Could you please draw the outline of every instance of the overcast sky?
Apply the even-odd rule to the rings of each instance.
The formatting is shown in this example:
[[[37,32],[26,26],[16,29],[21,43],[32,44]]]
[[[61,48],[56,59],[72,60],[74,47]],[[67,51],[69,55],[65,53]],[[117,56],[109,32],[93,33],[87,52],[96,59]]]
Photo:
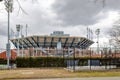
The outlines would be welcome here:
[[[10,28],[14,30],[15,33],[16,31],[16,24],[22,24],[24,28],[23,32],[25,35],[25,25],[28,24],[28,35],[48,35],[54,31],[57,30],[63,31],[67,34],[69,34],[72,36],[83,36],[85,37],[87,33],[86,28],[89,27],[95,32],[95,31],[98,27],[101,31],[100,38],[101,36],[101,42],[108,42],[104,40],[109,37],[108,31],[112,26],[118,19],[119,18],[120,0],[106,0],[105,6],[103,8],[102,0],[98,0],[99,1],[95,2],[96,0],[19,0],[22,7],[26,13],[25,13],[20,10],[19,12],[19,7],[17,2],[14,0],[14,10],[10,15]],[[7,12],[3,9],[5,8],[3,2],[1,2],[0,5],[0,48],[5,48],[6,43],[7,39]],[[96,41],[96,36],[94,32],[94,41]]]

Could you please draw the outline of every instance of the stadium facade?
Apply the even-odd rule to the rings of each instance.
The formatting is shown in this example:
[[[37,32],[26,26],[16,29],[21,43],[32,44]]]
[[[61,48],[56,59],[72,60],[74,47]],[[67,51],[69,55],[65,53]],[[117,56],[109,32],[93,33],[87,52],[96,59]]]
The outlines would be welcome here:
[[[45,55],[50,56],[60,56],[64,55],[69,56],[73,54],[73,50],[75,50],[75,54],[81,55],[79,54],[81,54],[80,51],[83,50],[88,49],[88,47],[94,43],[93,41],[88,39],[84,37],[69,36],[71,35],[69,34],[64,34],[64,32],[62,31],[55,31],[49,35],[44,35],[46,36],[40,35],[42,36],[38,35],[30,36],[26,37],[11,39],[11,41],[14,45],[19,51],[17,55],[19,56],[23,55],[21,56],[47,56]]]

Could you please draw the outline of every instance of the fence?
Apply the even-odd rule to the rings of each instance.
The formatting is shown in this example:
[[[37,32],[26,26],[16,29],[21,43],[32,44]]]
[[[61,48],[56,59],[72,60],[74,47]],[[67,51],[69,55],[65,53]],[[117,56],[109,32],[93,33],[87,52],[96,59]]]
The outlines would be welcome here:
[[[95,51],[91,48],[92,49],[82,50],[75,48],[71,49],[61,49],[63,50],[52,49],[34,50],[27,50],[23,52],[28,52],[26,56],[26,53],[23,54],[25,54],[24,57],[20,57],[20,59],[17,58],[12,61],[14,62],[11,62],[11,64],[14,63],[18,66],[16,67],[65,67],[70,68],[75,70],[79,69],[77,70],[83,70],[87,69],[91,70],[96,69],[107,69],[116,68],[120,68],[120,51],[119,49],[113,50],[109,49],[105,49],[101,50],[101,53],[95,53]],[[1,59],[0,64],[6,64],[6,61]],[[25,66],[21,66],[19,65],[24,65],[27,64],[29,64]],[[21,63],[18,63],[19,62]]]

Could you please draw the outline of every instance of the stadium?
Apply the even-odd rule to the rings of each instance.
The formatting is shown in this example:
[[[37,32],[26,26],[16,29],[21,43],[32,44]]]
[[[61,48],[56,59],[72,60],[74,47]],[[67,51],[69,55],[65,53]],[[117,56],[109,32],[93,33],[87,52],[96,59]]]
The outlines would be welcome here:
[[[120,66],[120,54],[119,50],[115,50],[114,52],[109,48],[105,48],[102,50],[99,51],[102,53],[98,53],[95,51],[90,47],[90,46],[95,42],[85,37],[75,36],[71,36],[68,34],[64,34],[64,32],[62,31],[55,31],[49,35],[37,35],[29,36],[18,38],[11,39],[11,41],[15,47],[11,51],[10,60],[14,60],[12,62],[15,63],[18,68],[29,67],[66,67],[71,70],[103,70],[108,69],[119,68]],[[7,58],[6,53],[6,51],[0,53],[0,58]],[[9,63],[11,64],[13,63]]]
[[[27,37],[12,39],[11,40],[11,41],[18,50],[20,49],[19,53],[16,55],[23,56],[46,56],[44,55],[51,56],[59,56],[66,55],[64,56],[70,55],[74,54],[73,53],[74,48],[76,51],[77,52],[84,49],[84,50],[88,48],[88,47],[94,43],[93,41],[88,39],[84,37],[79,37],[71,36],[68,34],[64,34],[64,32],[62,31],[54,31],[52,34],[43,36],[35,36],[37,35]],[[30,54],[26,53],[25,55],[24,50],[29,50],[29,52],[32,51],[32,53]],[[81,53],[76,53],[79,54]]]

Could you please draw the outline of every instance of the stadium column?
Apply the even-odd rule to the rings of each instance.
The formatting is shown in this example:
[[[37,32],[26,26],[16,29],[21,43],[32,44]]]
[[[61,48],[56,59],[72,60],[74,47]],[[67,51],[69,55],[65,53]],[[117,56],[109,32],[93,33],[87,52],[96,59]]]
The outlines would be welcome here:
[[[28,48],[29,56],[30,57],[31,57],[30,52],[30,48]]]
[[[64,53],[64,48],[62,48],[63,56],[63,61],[65,65],[65,60],[64,57],[65,59],[64,55],[65,51]],[[64,66],[64,65],[63,64],[63,66]]]
[[[36,48],[36,55],[34,56],[37,56],[37,52],[38,52]]]
[[[70,48],[68,46],[68,68],[72,67],[70,65],[71,62],[70,59],[70,53],[69,52]]]
[[[73,56],[73,71],[75,71],[75,48],[74,46],[74,50],[73,53],[74,51]]]
[[[41,51],[40,56],[42,56],[42,49],[44,48],[40,47]]]
[[[81,50],[79,48],[79,56],[81,56]]]
[[[50,50],[49,46],[48,48],[48,51],[47,56],[49,54]]]
[[[63,60],[64,58],[64,48],[62,48],[63,56]]]
[[[55,46],[55,54],[53,55],[57,54],[57,48]]]
[[[91,47],[90,49],[90,71],[91,69]]]
[[[34,50],[34,46],[33,48],[33,55],[31,56],[35,56]]]

